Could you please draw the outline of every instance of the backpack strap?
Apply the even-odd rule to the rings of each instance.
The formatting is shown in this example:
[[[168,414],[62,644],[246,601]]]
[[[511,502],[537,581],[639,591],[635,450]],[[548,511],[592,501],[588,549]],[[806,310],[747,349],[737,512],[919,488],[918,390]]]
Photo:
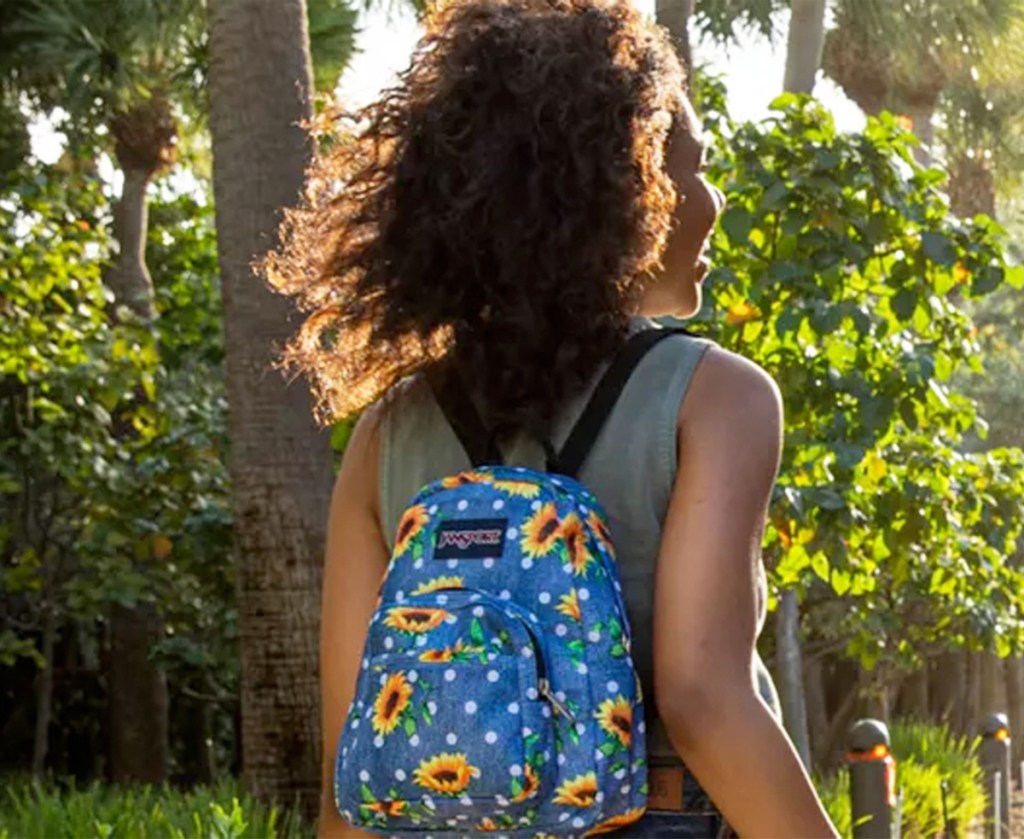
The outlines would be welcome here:
[[[644,356],[660,342],[673,335],[693,334],[682,328],[653,328],[634,333],[616,356],[596,387],[560,452],[553,459],[549,454],[548,471],[576,478],[631,375]]]
[[[545,450],[548,471],[576,478],[632,373],[643,358],[656,344],[673,335],[693,334],[683,328],[653,328],[634,333],[615,357],[598,384],[560,451],[556,453],[548,440],[543,437],[539,438]],[[475,469],[489,465],[502,465],[504,460],[494,435],[488,431],[467,390],[453,371],[432,370],[426,375],[437,402]]]
[[[489,465],[502,465],[504,461],[494,435],[489,433],[476,407],[473,403],[467,391],[454,371],[433,370],[428,372],[427,377],[437,402],[475,469]]]

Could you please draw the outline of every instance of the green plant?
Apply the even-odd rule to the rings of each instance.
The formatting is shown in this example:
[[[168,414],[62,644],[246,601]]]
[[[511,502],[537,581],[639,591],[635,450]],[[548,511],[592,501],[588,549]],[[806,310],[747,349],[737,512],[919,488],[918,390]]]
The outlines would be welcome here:
[[[736,125],[730,122],[713,84],[704,84],[699,103],[716,138],[710,175],[724,189],[729,203],[713,242],[717,266],[708,277],[709,292],[699,327],[723,346],[757,361],[777,379],[786,403],[786,449],[764,549],[773,569],[774,591],[795,588],[805,601],[804,626],[826,647],[841,650],[881,682],[893,671],[913,669],[928,652],[959,647],[996,649],[1002,656],[1024,646],[1024,583],[1012,560],[1022,523],[1015,512],[1024,500],[1024,454],[1014,447],[965,454],[965,434],[983,429],[974,404],[951,386],[954,374],[982,366],[975,330],[960,300],[981,298],[1003,285],[1021,286],[1024,271],[1007,265],[1001,228],[985,216],[963,221],[952,216],[941,192],[944,174],[917,166],[910,151],[915,141],[889,114],[870,120],[862,134],[838,133],[829,112],[811,100],[790,95],[777,98],[768,121]]]
[[[240,790],[236,782],[224,782],[212,787],[200,787],[187,791],[146,786],[126,788],[96,784],[82,789],[66,789],[26,779],[5,779],[0,797],[0,839],[11,837],[42,836],[64,839],[93,836],[103,839],[239,839],[295,839],[312,835],[313,828],[292,811],[264,805]]]
[[[958,823],[962,832],[975,822],[984,811],[985,801],[982,774],[976,759],[977,739],[953,736],[946,727],[914,722],[900,721],[891,727],[891,750],[896,762],[896,788],[903,795],[902,816],[902,835],[914,839],[923,839],[943,834],[945,815]],[[829,777],[816,779],[816,787],[826,809],[842,836],[850,836],[852,831],[849,770],[844,768]],[[943,808],[943,783],[946,788],[946,812]]]

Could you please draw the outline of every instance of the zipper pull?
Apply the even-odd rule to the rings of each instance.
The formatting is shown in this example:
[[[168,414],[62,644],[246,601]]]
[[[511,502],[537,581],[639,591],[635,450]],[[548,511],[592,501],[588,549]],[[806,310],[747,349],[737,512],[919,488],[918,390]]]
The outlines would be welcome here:
[[[549,681],[545,678],[539,679],[539,692],[551,705],[554,709],[556,713],[560,714],[570,720],[574,725],[577,724],[577,719],[552,693]]]

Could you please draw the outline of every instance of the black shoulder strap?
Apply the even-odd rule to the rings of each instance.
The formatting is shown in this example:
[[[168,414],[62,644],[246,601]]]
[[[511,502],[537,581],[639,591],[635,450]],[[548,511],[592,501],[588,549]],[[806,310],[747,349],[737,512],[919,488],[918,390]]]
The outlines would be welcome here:
[[[653,328],[633,334],[617,355],[599,382],[561,450],[548,466],[548,470],[576,478],[622,391],[636,367],[646,354],[659,342],[672,335],[689,334],[684,328]]]
[[[494,436],[489,433],[476,407],[454,371],[431,370],[428,374],[427,379],[432,388],[435,398],[475,469],[487,465],[502,465],[504,461]]]

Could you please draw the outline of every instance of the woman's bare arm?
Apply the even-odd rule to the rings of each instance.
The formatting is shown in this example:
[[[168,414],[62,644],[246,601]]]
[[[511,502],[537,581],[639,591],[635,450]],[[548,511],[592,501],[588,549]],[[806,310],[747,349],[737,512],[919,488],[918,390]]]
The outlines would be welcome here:
[[[322,736],[322,791],[318,834],[321,839],[369,835],[348,825],[336,810],[333,795],[333,771],[335,754],[342,726],[354,693],[367,630],[388,560],[388,549],[379,525],[378,504],[378,461],[377,412],[371,408],[361,418],[351,436],[333,493],[329,517],[323,590],[320,659]]]
[[[773,381],[759,368],[736,355],[712,348],[698,367],[680,413],[678,475],[666,522],[658,563],[655,602],[655,701],[675,748],[731,824],[743,838],[837,836],[785,732],[757,693],[752,665],[757,631],[757,576],[765,515],[778,467],[781,448],[781,401]]]

